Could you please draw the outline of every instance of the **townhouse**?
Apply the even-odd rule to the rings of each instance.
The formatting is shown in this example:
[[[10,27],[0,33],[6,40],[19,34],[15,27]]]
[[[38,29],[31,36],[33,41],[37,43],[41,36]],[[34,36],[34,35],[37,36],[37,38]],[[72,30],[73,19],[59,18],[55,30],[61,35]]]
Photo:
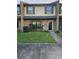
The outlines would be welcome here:
[[[53,1],[55,2],[47,3],[42,4],[44,3],[37,4],[39,3],[37,3],[33,4],[35,3],[31,4],[33,3],[29,4],[31,3],[20,2],[20,4],[17,4],[17,28],[22,31],[23,31],[24,27],[26,27],[38,30],[42,29],[43,30],[47,30],[45,31],[50,30],[54,31],[61,30],[62,30],[62,4],[59,3],[59,1]]]

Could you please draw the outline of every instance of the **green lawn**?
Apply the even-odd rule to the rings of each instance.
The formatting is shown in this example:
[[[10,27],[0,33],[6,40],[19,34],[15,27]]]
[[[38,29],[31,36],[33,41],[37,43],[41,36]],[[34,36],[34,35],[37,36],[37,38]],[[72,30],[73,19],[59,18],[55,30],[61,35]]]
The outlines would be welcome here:
[[[50,32],[27,32],[25,33],[21,32],[17,32],[17,42],[20,43],[54,43],[55,41],[51,36],[49,33]]]

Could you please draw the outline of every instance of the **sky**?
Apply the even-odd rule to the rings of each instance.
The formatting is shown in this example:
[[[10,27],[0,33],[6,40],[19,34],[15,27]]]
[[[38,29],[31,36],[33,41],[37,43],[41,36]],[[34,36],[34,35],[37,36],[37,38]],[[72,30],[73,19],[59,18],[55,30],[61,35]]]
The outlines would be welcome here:
[[[22,1],[28,3],[50,3],[58,0],[17,0],[17,4],[21,3],[19,2]]]

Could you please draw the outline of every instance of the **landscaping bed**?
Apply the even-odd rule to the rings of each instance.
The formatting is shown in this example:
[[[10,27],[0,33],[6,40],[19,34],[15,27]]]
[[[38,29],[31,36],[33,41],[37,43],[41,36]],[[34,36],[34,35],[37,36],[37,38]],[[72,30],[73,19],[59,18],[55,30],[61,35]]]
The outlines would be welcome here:
[[[17,32],[17,42],[20,43],[55,43],[55,41],[51,36],[49,32],[25,32],[27,33],[21,32]]]

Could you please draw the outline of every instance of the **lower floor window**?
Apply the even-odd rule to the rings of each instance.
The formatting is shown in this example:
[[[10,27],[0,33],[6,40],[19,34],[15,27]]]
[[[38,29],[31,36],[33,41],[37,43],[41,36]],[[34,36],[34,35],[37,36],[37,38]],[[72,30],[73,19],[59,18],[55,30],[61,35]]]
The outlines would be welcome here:
[[[33,21],[32,24],[32,28],[35,29],[41,29],[42,28],[41,23],[40,21]]]

